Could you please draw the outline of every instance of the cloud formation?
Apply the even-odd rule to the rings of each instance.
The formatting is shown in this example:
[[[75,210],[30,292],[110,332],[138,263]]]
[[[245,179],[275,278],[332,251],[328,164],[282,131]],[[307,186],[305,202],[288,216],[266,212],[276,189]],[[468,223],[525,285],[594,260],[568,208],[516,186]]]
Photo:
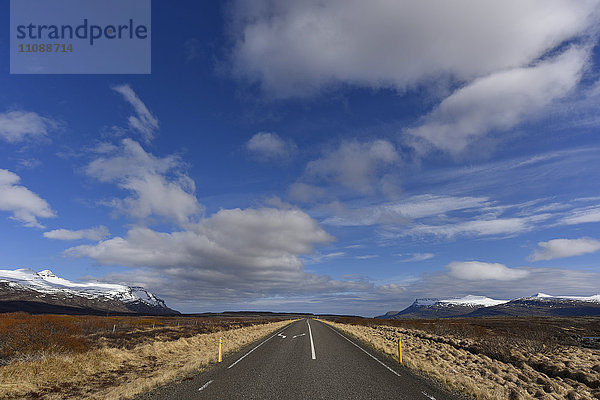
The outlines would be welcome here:
[[[156,131],[159,127],[159,121],[149,110],[142,100],[137,95],[129,85],[125,84],[125,85],[116,86],[112,87],[113,90],[121,94],[126,101],[134,108],[135,114],[128,117],[128,122],[130,127],[140,133],[142,138],[145,143],[149,143],[154,137]]]
[[[547,219],[550,215],[544,214],[525,217],[497,218],[495,215],[484,215],[480,217],[476,217],[466,221],[448,224],[418,224],[403,232],[403,235],[416,236],[431,235],[451,238],[459,235],[474,236],[507,235],[519,234],[530,231],[537,227],[538,223]]]
[[[131,229],[126,238],[115,237],[94,245],[79,246],[69,250],[71,255],[86,255],[106,264],[110,264],[164,268],[173,267],[188,267],[224,270],[233,269],[239,272],[250,271],[254,268],[282,268],[294,271],[301,269],[302,264],[297,255],[312,253],[314,244],[330,242],[332,238],[308,215],[298,210],[258,209],[233,209],[221,211],[195,225],[189,225],[190,230],[164,233],[141,227]]]
[[[110,236],[110,232],[108,230],[105,226],[99,226],[93,228],[77,230],[57,229],[43,233],[43,236],[50,239],[63,240],[75,240],[86,239],[94,241],[99,241],[106,238],[106,237]]]
[[[257,159],[261,161],[284,160],[289,159],[296,150],[296,145],[291,140],[285,141],[280,136],[275,133],[263,132],[259,132],[246,142],[246,149]]]
[[[450,196],[428,194],[415,196],[392,202],[361,206],[360,204],[349,206],[336,202],[314,209],[327,214],[321,222],[325,225],[341,227],[356,226],[379,226],[378,235],[385,241],[411,237],[415,238],[432,237],[443,239],[453,239],[458,237],[513,236],[547,227],[569,224],[576,224],[595,221],[597,207],[575,207],[575,204],[588,203],[597,200],[591,199],[581,199],[568,203],[547,203],[547,199],[538,199],[527,202],[514,204],[502,204],[486,197]]]
[[[0,139],[10,143],[18,143],[29,139],[33,140],[45,137],[49,132],[58,128],[59,123],[49,118],[43,117],[34,112],[20,111],[10,111],[8,112],[0,113]]]
[[[496,72],[476,80],[455,92],[440,103],[433,111],[423,118],[423,123],[419,126],[405,131],[410,134],[424,139],[437,148],[454,153],[464,150],[473,138],[482,136],[494,130],[508,130],[545,107],[556,99],[563,97],[575,88],[580,79],[589,55],[588,49],[573,47],[556,57],[536,64],[532,66],[515,68]]]
[[[146,152],[140,144],[130,139],[124,139],[118,147],[107,147],[102,157],[95,158],[85,169],[86,174],[102,182],[114,183],[132,195],[122,199],[112,199],[107,204],[135,219],[145,219],[151,216],[158,216],[177,223],[182,226],[197,218],[203,211],[203,207],[199,204],[194,194],[195,190],[195,183],[189,176],[182,172],[184,165],[178,157],[172,156],[160,158]]]
[[[18,185],[20,177],[12,172],[5,169],[0,169],[0,210],[11,212],[12,214],[11,218],[20,222],[27,227],[34,227],[41,228],[45,227],[38,221],[38,218],[50,218],[56,216],[56,214],[45,200],[22,185]]]
[[[587,223],[600,222],[600,207],[596,206],[574,209],[566,216],[560,221],[561,224],[572,225]]]
[[[491,263],[475,261],[468,261],[466,262],[453,262],[447,265],[448,275],[454,278],[472,281],[490,280],[503,281],[512,281],[523,278],[529,275],[528,270],[509,268],[501,263]]]
[[[303,200],[319,194],[319,186],[311,183],[322,183],[336,185],[344,189],[363,194],[373,194],[377,190],[382,191],[387,183],[385,173],[387,168],[400,162],[400,157],[393,144],[385,140],[378,140],[361,142],[356,140],[342,142],[335,150],[326,153],[320,158],[309,162],[306,167],[302,181],[298,182],[290,188],[290,195],[295,196],[295,200]]]
[[[354,257],[355,259],[364,260],[372,259],[380,257],[378,256],[380,255],[371,254],[369,255],[358,255]]]
[[[250,3],[238,1],[234,4],[232,15],[233,34],[236,40],[232,53],[233,72],[237,76],[259,84],[263,91],[273,97],[287,97],[311,95],[337,84],[346,83],[363,87],[392,88],[401,91],[445,77],[465,82],[505,70],[525,67],[565,41],[587,35],[594,27],[598,10],[598,1],[574,2],[568,0],[530,1],[509,0],[504,2],[462,0],[453,2],[412,0],[396,1],[376,0],[368,3],[358,0],[336,0],[325,2],[314,0],[288,2],[263,0]]]
[[[413,253],[410,258],[401,261],[404,262],[414,262],[425,261],[431,259],[436,256],[432,253]]]
[[[577,88],[599,34],[597,23],[600,7],[599,1],[574,2],[569,0],[505,1],[501,2],[460,0],[451,2],[408,0],[398,1],[376,0],[368,3],[358,0],[336,0],[324,2],[312,0],[290,2],[263,0],[250,3],[239,1],[234,3],[231,21],[234,44],[231,53],[232,72],[235,76],[259,87],[268,98],[284,98],[314,96],[329,90],[347,86],[391,89],[401,93],[429,87],[443,100],[413,127],[404,130],[408,143],[422,153],[433,147],[456,155],[466,149],[470,143],[491,133],[509,130],[535,117]],[[566,50],[565,43],[578,43]]]
[[[600,241],[592,238],[581,238],[577,239],[555,239],[545,242],[539,242],[538,245],[540,249],[536,250],[530,255],[529,260],[533,261],[548,260],[575,256],[592,253],[600,251]]]
[[[407,224],[412,220],[433,217],[441,217],[451,212],[475,210],[490,207],[493,203],[486,197],[462,197],[425,194],[407,198],[401,201],[351,209],[342,208],[337,210],[337,215],[325,219],[323,224],[338,226],[365,226],[382,224],[386,225]]]
[[[162,232],[143,227],[131,228],[125,237],[114,237],[93,245],[80,245],[66,250],[65,254],[72,257],[89,257],[104,265],[118,265],[144,269],[145,276],[141,277],[125,274],[128,280],[152,278],[149,288],[160,287],[162,293],[180,299],[226,299],[234,301],[270,296],[328,292],[342,292],[350,290],[366,290],[374,286],[367,282],[334,280],[327,276],[306,272],[301,257],[313,255],[315,246],[330,243],[333,239],[312,217],[297,209],[262,208],[258,209],[234,209],[222,210],[182,231]],[[323,257],[335,257],[341,254],[328,254]]]

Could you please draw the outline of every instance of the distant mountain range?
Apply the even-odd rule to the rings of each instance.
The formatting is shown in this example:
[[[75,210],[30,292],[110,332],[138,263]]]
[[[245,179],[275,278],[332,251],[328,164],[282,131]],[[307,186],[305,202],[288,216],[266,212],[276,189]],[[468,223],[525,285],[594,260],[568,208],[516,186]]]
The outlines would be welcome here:
[[[30,269],[18,269],[16,270],[0,270],[0,312],[24,311],[34,313],[102,314],[112,313],[123,314],[146,314],[157,315],[180,314],[166,306],[165,302],[141,287],[132,287],[118,284],[96,283],[77,283],[58,277],[49,270],[37,272]]]
[[[401,311],[391,311],[383,315],[376,317],[381,319],[420,318],[484,317],[489,316],[585,316],[600,315],[600,294],[588,297],[576,296],[553,296],[542,293],[538,293],[532,296],[508,300],[496,300],[482,296],[466,296],[461,298],[443,299],[430,298],[418,299],[409,307]]]

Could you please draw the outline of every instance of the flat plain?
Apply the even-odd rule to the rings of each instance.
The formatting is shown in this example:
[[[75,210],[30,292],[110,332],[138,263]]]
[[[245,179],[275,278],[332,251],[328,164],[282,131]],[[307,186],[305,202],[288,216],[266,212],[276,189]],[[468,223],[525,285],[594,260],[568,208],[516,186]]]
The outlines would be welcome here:
[[[499,318],[470,318],[427,320],[393,320],[340,318],[330,324],[384,353],[396,358],[398,353],[397,340],[402,340],[404,364],[410,368],[428,375],[452,388],[478,399],[600,399],[600,352],[597,339],[600,335],[600,317],[552,318],[503,317]]]
[[[24,313],[0,313],[0,398],[15,399],[129,399],[175,383],[195,385],[220,368],[217,362],[219,337],[224,339],[224,359],[229,360],[289,326],[294,317],[288,316],[231,315],[227,316],[177,316],[167,317],[32,315]],[[477,399],[600,399],[600,317],[562,318],[470,318],[427,320],[390,320],[355,318],[328,317],[312,324],[317,334],[326,339],[315,338],[316,357],[322,359],[335,345],[323,346],[331,335],[324,322],[356,343],[350,350],[360,353],[358,346],[397,372],[421,375],[455,392]],[[296,359],[285,355],[285,344],[301,346],[288,348],[290,356],[296,354],[310,366],[309,335],[305,329],[268,346],[281,345],[270,353],[284,355],[271,363],[267,358],[251,361],[261,355],[258,351],[244,361],[256,366],[253,370],[287,364]],[[330,367],[321,374],[311,375],[309,368],[303,378],[325,379]],[[398,366],[398,340],[402,340],[403,364]],[[450,398],[441,390],[435,399]],[[433,388],[416,390],[430,394]],[[388,376],[391,385],[398,376]],[[425,384],[416,379],[415,387]],[[342,358],[335,365],[345,365]],[[278,383],[292,382],[289,378]],[[218,384],[209,390],[218,390]]]
[[[283,318],[239,317],[143,317],[123,316],[115,317],[48,315],[31,315],[23,313],[0,314],[0,399],[118,399],[129,398],[177,378],[197,372],[217,362],[219,337],[223,338],[225,354],[235,351],[271,333],[288,323]]]

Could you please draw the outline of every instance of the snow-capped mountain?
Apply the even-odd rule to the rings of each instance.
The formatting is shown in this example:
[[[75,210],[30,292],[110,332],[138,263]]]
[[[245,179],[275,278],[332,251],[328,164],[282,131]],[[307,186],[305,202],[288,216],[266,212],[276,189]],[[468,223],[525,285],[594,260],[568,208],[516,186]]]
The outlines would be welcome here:
[[[497,300],[482,296],[467,295],[467,296],[460,298],[445,299],[439,300],[439,303],[443,305],[455,305],[472,307],[476,308],[483,307],[488,307],[495,306],[501,304],[507,303],[509,300]]]
[[[418,299],[409,307],[399,312],[393,313],[389,312],[376,318],[396,319],[401,318],[441,318],[495,316],[581,316],[600,315],[600,294],[586,297],[582,296],[553,296],[542,293],[538,293],[532,296],[519,298],[511,300],[497,300],[482,296],[475,296],[469,295],[461,298],[441,299],[430,298]]]
[[[538,293],[531,296],[514,299],[507,303],[484,309],[479,309],[473,312],[470,316],[596,316],[600,315],[600,295],[586,296],[554,296],[543,293]]]
[[[596,303],[600,303],[600,294],[595,295],[591,296],[553,296],[548,294],[542,293],[536,293],[536,294],[528,297],[520,298],[526,300],[540,300],[545,301],[552,300],[556,301],[557,300],[570,300]]]
[[[491,307],[508,302],[508,300],[497,300],[482,296],[477,296],[469,295],[464,297],[447,299],[427,298],[416,299],[411,306],[399,312],[392,314],[388,313],[376,318],[444,318],[462,316],[471,313],[475,310],[484,307]]]
[[[9,311],[20,309],[33,312],[46,312],[53,311],[59,312],[58,308],[64,308],[63,312],[76,312],[80,313],[97,312],[139,313],[150,314],[172,314],[177,312],[167,307],[165,302],[143,288],[97,282],[74,282],[58,277],[48,269],[38,272],[29,269],[19,269],[15,270],[0,270],[0,311]]]

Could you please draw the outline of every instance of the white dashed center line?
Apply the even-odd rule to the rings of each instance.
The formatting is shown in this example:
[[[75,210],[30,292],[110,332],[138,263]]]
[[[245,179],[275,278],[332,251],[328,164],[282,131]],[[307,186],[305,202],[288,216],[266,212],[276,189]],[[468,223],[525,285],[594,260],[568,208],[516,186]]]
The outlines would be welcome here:
[[[289,324],[280,331],[271,336],[252,349],[228,367],[228,369],[232,368],[233,367],[242,360],[259,347],[274,337],[279,335],[280,334],[292,324]]]
[[[214,380],[211,380],[209,381],[201,387],[197,390],[199,391],[202,391],[203,390],[210,385],[213,381]]]

